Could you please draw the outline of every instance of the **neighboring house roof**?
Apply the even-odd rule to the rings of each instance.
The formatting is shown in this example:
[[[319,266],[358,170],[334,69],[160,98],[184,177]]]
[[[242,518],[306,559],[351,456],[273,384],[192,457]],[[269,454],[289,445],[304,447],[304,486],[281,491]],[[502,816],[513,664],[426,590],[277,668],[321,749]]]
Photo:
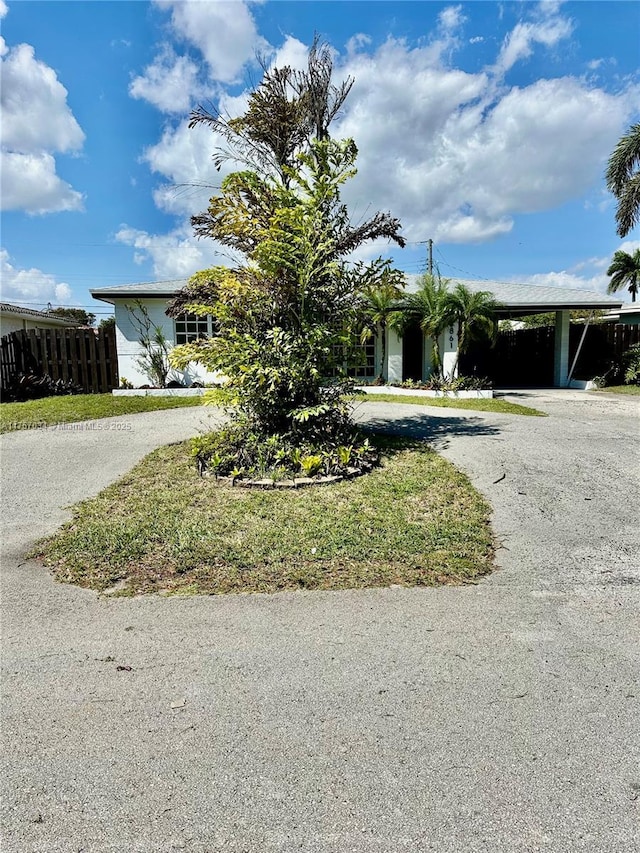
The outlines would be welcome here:
[[[505,282],[468,280],[453,279],[453,282],[463,284],[473,291],[489,291],[501,305],[500,313],[512,315],[538,313],[564,309],[617,309],[622,305],[621,300],[592,291]],[[93,289],[90,292],[94,298],[111,303],[117,298],[129,298],[160,297],[167,299],[172,297],[188,283],[186,279],[125,285]],[[406,274],[408,292],[416,290],[419,276]]]
[[[610,311],[604,316],[608,319],[619,319],[640,317],[640,303],[636,304],[624,304],[619,308]]]
[[[69,319],[50,314],[49,312],[36,310],[2,302],[0,305],[0,314],[14,316],[20,318],[37,320],[35,319],[45,320],[52,325],[69,326],[78,327],[78,322]]]

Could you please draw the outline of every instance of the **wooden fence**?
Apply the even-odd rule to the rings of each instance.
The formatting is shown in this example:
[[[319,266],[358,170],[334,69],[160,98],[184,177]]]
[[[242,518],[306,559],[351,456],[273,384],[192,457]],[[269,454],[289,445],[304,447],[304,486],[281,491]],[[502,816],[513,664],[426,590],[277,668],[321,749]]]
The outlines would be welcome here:
[[[0,338],[0,379],[2,392],[6,391],[16,376],[22,374],[49,375],[55,380],[71,381],[82,388],[85,393],[106,393],[118,386],[118,370],[114,328],[100,329],[68,328],[64,329],[39,329],[13,332]]]
[[[500,332],[495,345],[492,349],[486,344],[476,344],[460,360],[460,369],[463,374],[489,377],[497,387],[520,386],[552,386],[553,377],[555,328],[551,326]],[[588,327],[572,379],[589,379],[606,373],[614,362],[633,345],[640,343],[640,326],[610,323],[594,323]],[[569,366],[572,365],[584,327],[581,323],[571,323],[570,330]]]

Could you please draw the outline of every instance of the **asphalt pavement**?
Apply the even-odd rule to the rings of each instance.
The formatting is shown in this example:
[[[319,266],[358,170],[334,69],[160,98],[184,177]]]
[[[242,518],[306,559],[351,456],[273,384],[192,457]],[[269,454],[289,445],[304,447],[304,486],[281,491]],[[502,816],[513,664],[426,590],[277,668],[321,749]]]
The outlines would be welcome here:
[[[547,419],[376,403],[361,405],[356,415],[378,427],[424,436],[464,471],[491,502],[498,546],[496,571],[475,586],[207,597],[112,599],[53,581],[45,569],[23,558],[28,546],[68,518],[67,505],[96,493],[156,446],[188,437],[207,426],[201,409],[178,409],[124,417],[76,428],[33,430],[2,436],[2,736],[2,853],[168,853],[179,849],[196,853],[315,853],[427,851],[457,853],[529,851],[626,853],[640,849],[640,641],[639,408],[637,399],[577,392],[513,393],[510,398],[548,411]]]

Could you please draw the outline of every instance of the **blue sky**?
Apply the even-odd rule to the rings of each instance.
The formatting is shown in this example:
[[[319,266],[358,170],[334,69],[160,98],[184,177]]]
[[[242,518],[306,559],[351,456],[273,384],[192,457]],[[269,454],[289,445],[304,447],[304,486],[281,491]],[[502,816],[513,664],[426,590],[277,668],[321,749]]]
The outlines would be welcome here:
[[[210,187],[221,182],[210,159],[217,139],[203,128],[187,130],[189,109],[208,100],[234,115],[242,111],[248,89],[259,80],[258,53],[274,64],[302,65],[315,31],[334,48],[336,78],[352,75],[356,82],[333,133],[353,137],[359,147],[359,174],[344,191],[355,220],[385,209],[400,217],[409,246],[401,252],[381,243],[360,252],[360,257],[392,254],[398,267],[412,273],[425,268],[427,238],[435,240],[434,259],[442,275],[606,290],[606,268],[615,249],[640,247],[637,229],[622,242],[615,234],[614,204],[604,185],[603,174],[609,154],[626,127],[640,120],[640,75],[638,71],[639,2],[469,2],[211,2],[204,0],[146,2],[0,2],[2,21],[2,297],[7,301],[35,307],[62,304],[108,309],[88,296],[90,287],[184,277],[203,267],[230,262],[213,243],[194,239],[188,217],[206,208]]]

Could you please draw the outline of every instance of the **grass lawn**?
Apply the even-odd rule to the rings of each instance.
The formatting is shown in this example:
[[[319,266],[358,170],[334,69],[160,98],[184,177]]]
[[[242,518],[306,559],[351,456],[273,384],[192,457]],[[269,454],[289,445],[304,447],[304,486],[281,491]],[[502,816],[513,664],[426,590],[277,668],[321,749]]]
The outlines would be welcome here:
[[[464,399],[401,395],[380,393],[354,398],[355,402],[378,402],[430,406],[463,409],[530,416],[546,417],[546,414],[536,409],[497,398],[464,398]]]
[[[356,480],[297,490],[257,490],[218,485],[213,479],[197,477],[187,443],[165,447],[152,453],[120,481],[74,508],[73,520],[52,537],[37,546],[32,556],[42,557],[58,580],[104,591],[117,586],[117,595],[151,592],[187,593],[270,592],[288,589],[337,589],[398,584],[409,586],[471,582],[492,569],[493,545],[489,522],[490,508],[464,476],[422,442],[376,437],[384,451],[382,467]]]
[[[17,403],[4,403],[0,405],[0,432],[4,432],[63,423],[75,422],[163,409],[201,405],[203,397],[116,397],[110,394],[80,395],[52,397]]]
[[[596,393],[603,392],[616,393],[630,395],[640,395],[640,386],[636,385],[620,385],[616,386],[610,386],[597,389]]]

